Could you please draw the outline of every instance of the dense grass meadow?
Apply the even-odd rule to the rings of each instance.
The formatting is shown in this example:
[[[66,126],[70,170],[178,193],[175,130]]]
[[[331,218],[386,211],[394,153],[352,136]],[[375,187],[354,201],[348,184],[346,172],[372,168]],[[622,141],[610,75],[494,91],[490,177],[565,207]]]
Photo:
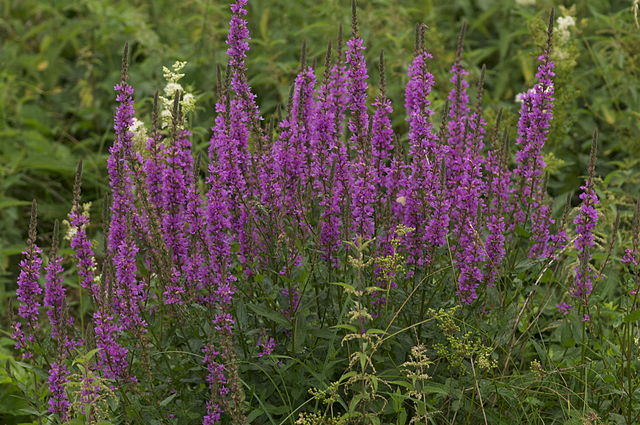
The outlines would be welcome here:
[[[0,424],[155,424],[386,425],[435,424],[640,424],[640,2],[636,0],[228,0],[143,1],[139,0],[0,0]]]

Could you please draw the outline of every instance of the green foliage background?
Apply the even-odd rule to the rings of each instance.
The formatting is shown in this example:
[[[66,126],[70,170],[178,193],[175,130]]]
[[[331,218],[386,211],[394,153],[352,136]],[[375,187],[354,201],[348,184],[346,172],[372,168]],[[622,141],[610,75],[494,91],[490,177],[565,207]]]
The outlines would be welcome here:
[[[153,92],[163,86],[162,69],[177,60],[188,60],[186,85],[198,95],[198,108],[192,118],[196,147],[204,153],[212,124],[216,64],[224,64],[228,9],[226,0],[143,1],[139,0],[0,0],[0,329],[6,329],[17,266],[27,230],[29,204],[34,197],[39,201],[42,239],[47,240],[52,220],[65,218],[70,207],[73,173],[78,159],[84,160],[84,199],[97,201],[96,212],[102,209],[106,156],[112,140],[113,85],[118,81],[120,53],[125,40],[131,44],[131,82],[136,89],[138,118],[148,119]],[[491,124],[500,107],[514,125],[519,107],[513,98],[532,83],[546,16],[551,8],[575,16],[577,25],[567,46],[568,58],[559,62],[557,85],[558,103],[550,145],[550,192],[559,199],[557,208],[561,209],[564,197],[577,189],[586,170],[591,132],[598,126],[601,143],[598,170],[607,191],[602,208],[613,208],[612,204],[631,205],[638,192],[636,185],[640,180],[640,30],[630,0],[535,1],[533,5],[522,5],[512,0],[359,0],[361,31],[367,44],[372,95],[377,87],[377,58],[381,49],[385,51],[389,92],[395,104],[394,126],[403,134],[402,96],[408,64],[413,52],[414,25],[419,22],[428,24],[427,45],[434,56],[433,71],[437,81],[434,105],[438,111],[449,88],[446,72],[453,60],[456,35],[463,20],[469,22],[464,58],[475,80],[483,63],[487,66],[486,114]],[[285,102],[298,65],[301,41],[306,39],[312,58],[322,62],[327,42],[335,38],[340,23],[349,31],[349,0],[250,0],[249,20],[253,38],[249,60],[250,78],[266,117],[272,114],[278,105]],[[9,391],[15,390],[5,386],[0,394],[0,417]],[[0,351],[0,367],[13,361],[6,351]]]

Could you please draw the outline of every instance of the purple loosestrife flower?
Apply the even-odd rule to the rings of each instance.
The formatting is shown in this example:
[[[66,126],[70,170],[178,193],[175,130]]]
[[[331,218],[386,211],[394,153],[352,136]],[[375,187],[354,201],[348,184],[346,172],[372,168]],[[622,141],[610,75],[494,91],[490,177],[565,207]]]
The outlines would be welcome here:
[[[228,150],[224,148],[228,141],[228,105],[225,100],[229,94],[225,94],[216,104],[216,117],[209,148],[209,162],[207,181],[208,186],[206,212],[206,235],[205,239],[212,264],[210,275],[213,282],[218,283],[224,281],[223,276],[230,261],[231,249],[231,238],[230,233],[231,221],[230,217],[232,208],[231,199],[231,189],[227,184],[230,158],[228,156]]]
[[[366,63],[364,56],[365,47],[364,42],[360,37],[356,12],[356,1],[352,0],[352,37],[347,42],[346,59],[348,83],[347,87],[348,107],[351,114],[348,124],[349,131],[351,132],[350,141],[350,151],[356,150],[358,155],[362,156],[367,148],[366,143],[368,139],[369,119],[367,107],[367,96],[368,86],[367,81],[368,77]]]
[[[138,250],[134,237],[133,227],[135,202],[134,195],[134,178],[130,163],[133,159],[133,133],[128,129],[132,126],[134,114],[133,97],[134,90],[127,82],[127,50],[125,47],[121,82],[114,87],[118,104],[114,118],[115,139],[110,151],[107,166],[112,197],[111,208],[111,218],[107,238],[107,253],[113,265],[114,273],[112,285],[113,291],[112,301],[115,312],[121,319],[126,329],[136,329],[136,332],[145,332],[146,324],[141,316],[140,305],[144,300],[144,283],[136,277],[137,269],[136,261]]]
[[[19,302],[18,313],[20,320],[14,324],[13,328],[14,332],[12,337],[16,342],[15,349],[23,349],[23,358],[28,358],[32,357],[32,353],[28,351],[30,345],[36,340],[33,332],[40,328],[39,319],[39,310],[42,303],[42,289],[40,286],[39,281],[42,265],[41,250],[36,244],[36,238],[37,208],[35,199],[32,204],[31,213],[31,219],[29,229],[29,237],[27,241],[27,249],[21,253],[25,256],[19,263],[20,271],[17,281],[16,295]]]
[[[258,340],[258,345],[261,349],[256,356],[262,357],[271,355],[276,345],[275,339],[271,337],[261,336]]]
[[[214,424],[220,421],[223,410],[221,406],[214,400],[219,400],[228,395],[229,391],[227,384],[227,378],[225,374],[225,366],[221,364],[215,359],[221,354],[211,345],[206,345],[202,350],[204,354],[203,362],[207,369],[206,381],[208,386],[212,393],[212,400],[207,402],[207,414],[203,419],[203,425]],[[225,405],[224,401],[220,401]]]
[[[49,319],[51,326],[51,337],[56,340],[60,340],[64,335],[64,330],[61,328],[65,325],[64,321],[65,305],[65,289],[63,285],[63,280],[62,275],[63,271],[62,262],[62,257],[54,251],[49,258],[49,262],[45,268],[45,286],[44,305],[47,309],[46,313]]]
[[[56,362],[53,362],[50,367],[48,380],[50,396],[48,403],[49,406],[48,411],[51,413],[58,414],[62,422],[66,422],[68,418],[68,412],[71,405],[65,390],[64,384],[68,382],[69,372],[64,364]]]
[[[518,196],[514,211],[515,224],[525,224],[530,220],[533,244],[530,250],[530,257],[549,257],[564,237],[552,235],[550,228],[555,221],[550,217],[551,211],[545,200],[545,189],[543,183],[543,173],[545,166],[543,155],[543,148],[548,136],[551,121],[554,97],[553,71],[554,65],[550,58],[550,54],[553,26],[553,13],[550,19],[546,46],[542,55],[537,58],[540,62],[536,75],[538,81],[531,90],[522,96],[522,103],[518,125],[518,136],[516,143],[519,149],[516,155],[516,167],[514,171]]]
[[[211,400],[206,403],[206,410],[207,414],[203,418],[202,425],[213,425],[221,422],[222,414],[223,412],[221,408],[218,404],[212,402]]]
[[[76,171],[74,182],[73,202],[71,210],[68,217],[69,230],[65,237],[70,240],[70,245],[75,253],[77,271],[80,278],[80,287],[87,289],[95,301],[99,299],[99,286],[97,282],[97,266],[94,252],[92,244],[87,234],[86,228],[89,223],[89,210],[90,204],[80,206],[82,173],[82,162],[79,162]]]
[[[89,223],[88,211],[82,211],[81,207],[78,202],[74,202],[74,205],[69,215],[70,233],[70,246],[75,250],[76,264],[77,270],[80,277],[80,285],[85,289],[89,290],[94,299],[99,299],[99,287],[97,281],[97,266],[94,252],[92,244],[87,234],[86,228]]]
[[[123,331],[123,327],[119,325],[113,315],[100,311],[98,311],[93,314],[96,346],[99,350],[97,353],[97,365],[107,379],[120,379],[125,377],[127,373],[128,362],[127,360],[128,350],[120,345],[117,341],[119,334]]]
[[[349,168],[351,195],[351,207],[349,212],[352,218],[351,229],[354,236],[361,236],[369,240],[374,234],[374,208],[376,197],[374,176],[371,167],[371,147],[369,143],[369,118],[367,104],[368,77],[364,52],[366,48],[358,32],[358,26],[356,12],[356,0],[352,4],[353,9],[352,24],[352,37],[347,43],[346,59],[348,83],[347,88],[347,100],[350,113],[348,128],[351,134],[349,140],[349,154],[351,161]]]
[[[271,154],[272,160],[272,187],[275,192],[272,209],[281,210],[280,214],[292,217],[295,221],[295,226],[304,229],[308,226],[305,218],[310,203],[307,196],[311,179],[311,150],[310,139],[312,128],[312,120],[315,115],[316,104],[313,97],[316,79],[313,69],[303,65],[303,69],[296,78],[293,89],[289,115],[280,125],[281,131],[280,136],[273,146]],[[284,232],[283,228],[278,232]]]
[[[183,295],[187,290],[179,281],[181,276],[187,280],[193,287],[199,287],[204,280],[202,264],[204,260],[203,255],[203,248],[195,236],[201,223],[201,202],[198,194],[194,176],[194,165],[189,138],[192,134],[186,130],[181,130],[177,137],[166,149],[165,156],[166,164],[162,169],[161,179],[163,190],[161,204],[163,208],[161,226],[166,245],[170,252],[175,269],[173,282],[165,288],[165,303],[181,303]]]
[[[626,248],[623,257],[619,260],[623,263],[625,263],[630,264],[634,266],[638,266],[639,263],[637,258],[636,255],[632,249],[631,249]]]
[[[575,309],[570,305],[564,302],[562,302],[558,304],[557,303],[556,307],[562,314],[567,315],[572,311]]]
[[[319,198],[318,203],[321,207],[320,218],[320,242],[325,260],[330,260],[332,264],[337,265],[336,251],[341,245],[341,230],[343,225],[342,208],[348,185],[348,153],[345,145],[341,140],[347,104],[347,81],[346,70],[341,55],[341,37],[338,37],[338,50],[336,64],[330,65],[330,49],[327,55],[327,64],[323,82],[318,91],[316,115],[312,121],[314,128],[311,139],[311,151],[312,158],[311,173],[313,181],[313,188]]]
[[[260,199],[258,177],[256,164],[261,163],[261,157],[251,154],[249,143],[251,130],[257,128],[261,117],[253,94],[247,81],[245,60],[248,49],[249,33],[246,20],[242,17],[247,14],[245,7],[248,0],[238,0],[230,6],[233,13],[230,23],[230,28],[227,40],[228,48],[227,53],[228,57],[229,87],[216,106],[216,112],[225,114],[223,120],[216,119],[209,150],[212,167],[210,171],[219,182],[211,182],[213,191],[223,196],[221,200],[225,205],[222,210],[229,222],[228,229],[232,230],[232,242],[238,242],[240,247],[238,257],[246,273],[252,273],[250,262],[255,262],[260,259],[260,254],[264,247],[259,238],[259,229],[256,225],[257,210],[254,199]],[[213,224],[214,214],[209,205],[209,221]],[[256,134],[258,142],[262,141],[262,134]]]
[[[409,154],[412,159],[410,164],[407,164],[408,172],[402,180],[399,192],[401,202],[396,202],[395,207],[396,214],[401,214],[403,225],[416,229],[406,236],[409,254],[408,262],[419,265],[429,263],[433,247],[442,244],[448,223],[440,220],[447,213],[441,209],[447,204],[437,202],[444,198],[440,182],[439,169],[441,154],[431,120],[433,112],[429,98],[434,84],[434,78],[428,69],[428,62],[432,56],[423,48],[424,26],[418,24],[416,51],[408,70],[409,80],[405,89],[405,108],[409,125]]]
[[[497,277],[499,268],[506,253],[506,228],[508,210],[511,194],[511,171],[506,167],[505,152],[501,149],[492,149],[488,153],[484,168],[488,198],[484,208],[484,216],[487,235],[485,242],[485,247],[487,255],[487,268],[485,275],[487,284],[493,284]]]
[[[96,380],[87,367],[85,368],[82,375],[80,396],[79,397],[79,402],[81,407],[81,411],[83,414],[87,414],[100,398],[100,387],[97,383]]]
[[[397,185],[395,179],[398,173],[393,168],[396,163],[394,160],[394,134],[390,118],[393,112],[391,100],[382,92],[376,99],[373,104],[374,112],[372,119],[371,140],[372,148],[372,163],[371,167],[374,171],[374,180],[379,198],[379,202],[389,203],[394,195]]]
[[[586,305],[593,288],[593,280],[598,277],[591,269],[590,262],[592,258],[592,249],[595,244],[595,238],[594,231],[598,223],[598,214],[596,206],[599,202],[598,196],[595,192],[593,185],[593,178],[595,171],[595,147],[597,140],[597,133],[594,133],[593,144],[591,155],[591,163],[589,169],[589,175],[585,182],[581,187],[582,193],[578,196],[582,201],[580,208],[573,222],[576,230],[577,236],[574,243],[574,246],[578,254],[578,260],[579,264],[574,268],[575,276],[575,280],[571,286],[570,291],[573,296],[578,298]]]

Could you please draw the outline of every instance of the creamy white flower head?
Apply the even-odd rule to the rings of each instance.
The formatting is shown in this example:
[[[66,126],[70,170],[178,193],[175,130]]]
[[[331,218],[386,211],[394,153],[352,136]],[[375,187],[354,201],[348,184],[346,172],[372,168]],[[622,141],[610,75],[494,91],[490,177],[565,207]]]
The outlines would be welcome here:
[[[164,96],[160,96],[161,108],[160,116],[162,128],[167,128],[171,126],[173,119],[172,112],[173,114],[174,103],[177,93],[181,93],[182,98],[180,104],[183,116],[188,114],[194,111],[196,102],[195,96],[191,93],[186,92],[184,88],[179,82],[185,75],[182,71],[187,64],[187,61],[177,61],[173,64],[172,69],[163,66],[163,74],[167,83],[163,90]]]
[[[173,65],[171,70],[166,67],[163,67],[163,75],[166,81],[175,83],[185,76],[185,74],[180,72],[183,70],[187,63],[186,61],[176,61]]]
[[[575,18],[571,16],[562,16],[557,18],[556,22],[557,24],[557,30],[556,28],[558,38],[562,44],[566,43],[569,39],[571,35],[570,30],[571,27],[575,27]]]
[[[182,92],[183,90],[183,86],[178,83],[174,82],[170,82],[165,86],[164,91],[165,95],[169,97],[174,95],[178,92]]]
[[[133,134],[133,140],[134,148],[139,152],[143,152],[146,146],[146,143],[148,136],[147,130],[145,126],[144,122],[136,118],[133,118],[133,125],[129,129]]]

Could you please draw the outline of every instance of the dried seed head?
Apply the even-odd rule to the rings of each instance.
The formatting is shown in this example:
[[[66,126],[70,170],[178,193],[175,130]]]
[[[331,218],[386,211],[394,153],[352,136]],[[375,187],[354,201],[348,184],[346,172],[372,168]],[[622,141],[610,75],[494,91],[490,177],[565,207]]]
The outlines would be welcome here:
[[[127,81],[128,77],[129,56],[129,47],[128,42],[125,42],[123,49],[121,67],[121,81],[123,82]]]
[[[384,52],[382,49],[380,53],[379,64],[380,84],[380,88],[382,96],[386,96],[386,86],[385,67]]]
[[[496,119],[494,127],[491,138],[490,139],[490,145],[494,150],[498,151],[499,147],[497,145],[498,134],[499,132],[503,114],[503,110],[504,109],[500,108],[497,113]]]
[[[293,83],[290,87],[287,103],[287,116],[289,117],[291,113],[292,109],[293,98],[294,94],[295,86]]]
[[[306,67],[307,57],[307,44],[305,39],[304,41],[303,39],[301,48],[300,65],[300,72],[304,71],[305,67]]]
[[[456,52],[456,63],[460,63],[462,59],[462,56],[464,44],[464,39],[467,28],[467,25],[465,21],[463,21],[458,37],[457,41]]]
[[[589,171],[589,181],[592,182],[595,174],[595,169],[597,157],[598,130],[595,128],[593,133],[590,154]]]
[[[216,66],[216,95],[218,99],[222,96],[224,83],[222,72],[222,67],[219,63]]]
[[[325,81],[328,80],[331,71],[332,65],[332,44],[331,39],[328,43],[327,48],[325,55],[324,72],[323,77]]]
[[[359,31],[357,13],[357,0],[352,0],[351,7],[352,5],[352,34],[353,38],[359,38]]]
[[[59,221],[56,219],[54,222],[54,227],[53,231],[52,240],[51,254],[53,255],[58,252],[59,244]]]
[[[73,209],[79,208],[80,202],[81,188],[81,184],[83,165],[82,160],[80,160],[77,165],[74,179],[73,196]]]
[[[160,129],[160,123],[159,100],[159,92],[160,91],[156,90],[154,95],[152,115],[152,134],[155,138],[158,134]]]
[[[449,108],[449,100],[447,97],[445,100],[444,106],[441,113],[441,120],[438,137],[439,140],[442,141],[444,140],[444,136],[447,129],[448,118],[449,116],[448,112]]]
[[[481,68],[481,73],[477,84],[476,105],[476,111],[479,115],[481,111],[482,101],[484,90],[485,81],[486,67],[484,63]]]
[[[31,208],[30,217],[29,231],[28,236],[28,240],[27,244],[31,247],[35,244],[37,235],[37,200],[33,199]]]
[[[340,24],[338,29],[337,42],[336,40],[337,48],[337,63],[342,63],[343,59],[342,57],[343,41],[343,26],[344,25]]]
[[[555,15],[555,9],[552,8],[550,12],[547,31],[547,37],[544,50],[544,55],[546,56],[546,60],[549,60],[549,58],[552,46],[552,42],[553,30]]]
[[[427,24],[421,23],[417,23],[415,30],[415,49],[417,54],[425,49],[425,33],[428,28]]]

